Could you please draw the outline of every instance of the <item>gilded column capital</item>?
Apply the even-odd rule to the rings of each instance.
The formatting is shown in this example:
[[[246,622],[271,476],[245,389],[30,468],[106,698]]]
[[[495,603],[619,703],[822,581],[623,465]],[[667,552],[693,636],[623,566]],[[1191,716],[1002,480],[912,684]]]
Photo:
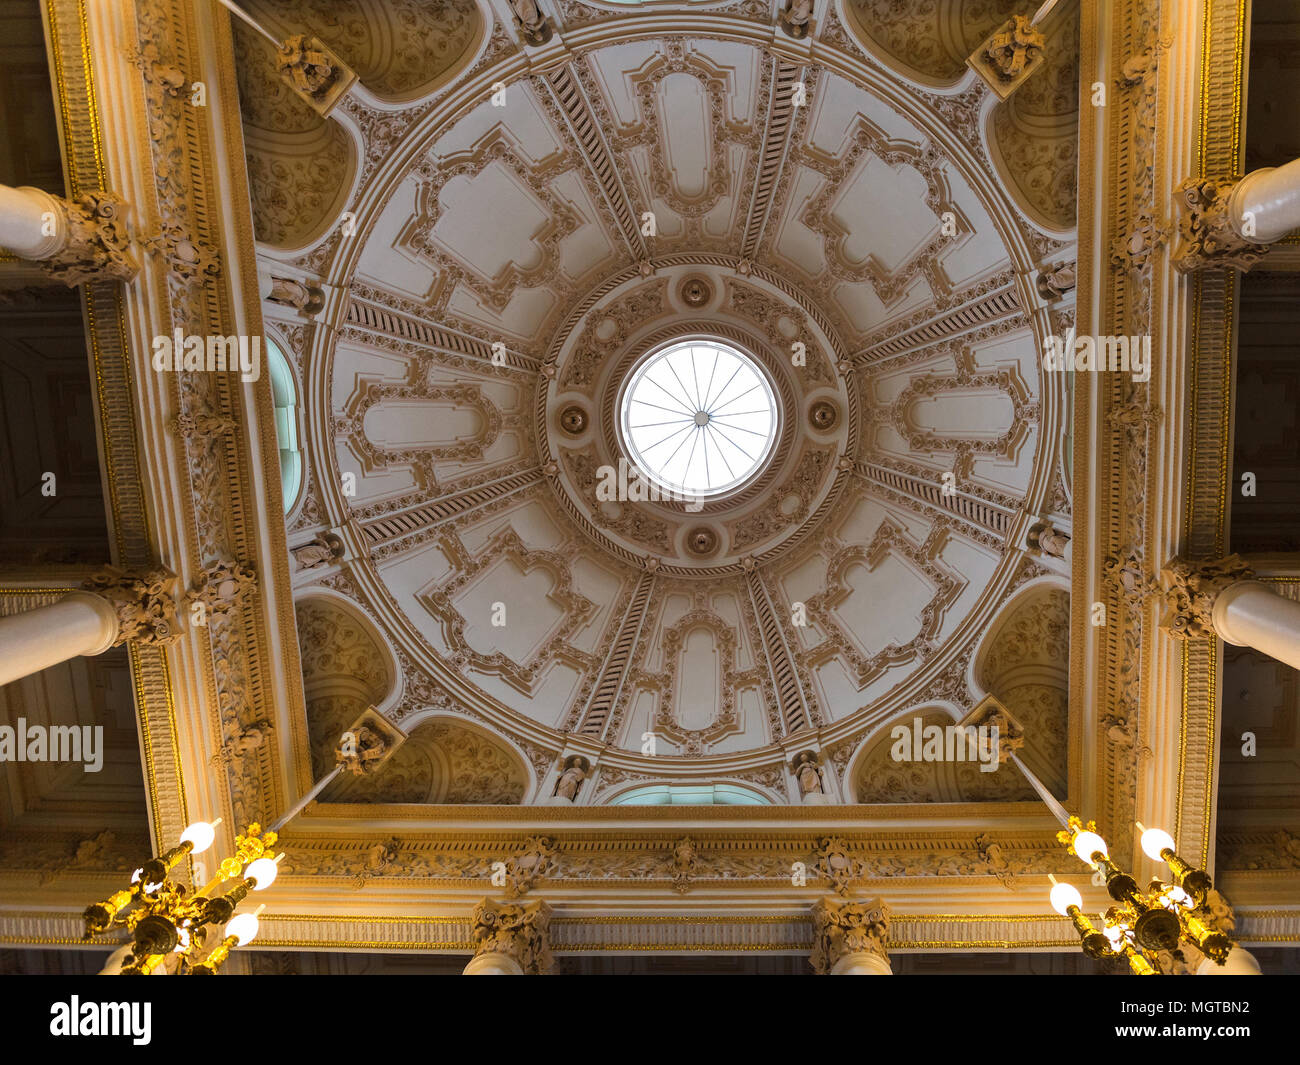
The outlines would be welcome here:
[[[107,192],[85,192],[72,201],[53,196],[49,197],[60,216],[58,220],[66,230],[66,238],[61,247],[48,257],[39,261],[40,267],[53,278],[71,287],[87,281],[102,280],[131,281],[140,269],[130,253],[132,237],[124,217],[126,204],[119,197]]]
[[[549,923],[552,913],[550,906],[542,899],[528,904],[500,903],[485,898],[475,907],[471,919],[471,933],[475,946],[475,957],[485,954],[503,954],[513,959],[527,975],[547,974],[553,964],[549,941]]]
[[[1217,635],[1212,620],[1214,603],[1219,594],[1231,585],[1254,577],[1253,571],[1238,555],[1233,554],[1220,559],[1193,561],[1179,557],[1171,561],[1162,572],[1167,616],[1161,626],[1172,636],[1179,639],[1200,639]]]
[[[81,587],[107,600],[118,617],[119,629],[113,647],[129,641],[158,644],[170,642],[181,634],[171,591],[176,575],[162,567],[138,572],[129,572],[109,565],[92,576]]]
[[[1211,176],[1203,178],[1188,178],[1177,187],[1176,198],[1181,207],[1180,226],[1181,241],[1173,257],[1174,266],[1182,273],[1204,268],[1233,268],[1247,272],[1263,258],[1266,248],[1241,237],[1233,223],[1230,204],[1232,194],[1238,183],[1233,177]]]
[[[817,901],[812,907],[813,941],[811,964],[818,974],[831,974],[840,962],[852,955],[870,955],[888,968],[887,938],[890,920],[890,907],[879,897],[867,902],[855,902],[826,897]]]

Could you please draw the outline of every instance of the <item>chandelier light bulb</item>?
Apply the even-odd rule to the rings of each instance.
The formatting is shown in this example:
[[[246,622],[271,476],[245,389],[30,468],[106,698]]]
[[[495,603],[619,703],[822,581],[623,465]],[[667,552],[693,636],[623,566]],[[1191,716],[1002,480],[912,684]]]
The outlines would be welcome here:
[[[1175,841],[1169,833],[1157,828],[1148,828],[1143,833],[1140,840],[1142,849],[1152,860],[1162,861],[1162,853],[1167,850],[1172,851],[1176,849]]]
[[[215,824],[200,821],[192,824],[185,829],[181,836],[181,843],[188,842],[192,844],[192,854],[201,854],[211,846],[215,838]]]
[[[262,891],[273,883],[278,873],[278,866],[275,860],[264,857],[256,860],[249,864],[244,872],[244,877],[255,879],[256,883],[253,890]]]
[[[1100,854],[1103,858],[1108,857],[1108,848],[1103,838],[1096,833],[1084,831],[1077,834],[1074,838],[1073,844],[1076,855],[1090,865],[1095,864],[1092,857],[1096,854]]]
[[[1070,907],[1082,907],[1082,897],[1077,889],[1068,883],[1057,882],[1051,890],[1050,895],[1051,904],[1056,911],[1063,916],[1069,916]]]
[[[252,941],[258,935],[259,923],[257,916],[252,913],[243,913],[235,916],[226,925],[224,931],[226,937],[235,937],[238,941],[238,945],[243,946]]]

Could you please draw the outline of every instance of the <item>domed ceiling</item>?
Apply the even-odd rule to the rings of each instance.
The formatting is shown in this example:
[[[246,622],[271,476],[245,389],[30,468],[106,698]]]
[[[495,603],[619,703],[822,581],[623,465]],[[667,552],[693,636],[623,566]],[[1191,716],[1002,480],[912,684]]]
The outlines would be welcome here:
[[[351,802],[548,802],[559,758],[578,749],[599,766],[577,801],[606,803],[633,786],[675,781],[742,782],[767,802],[800,802],[790,757],[814,751],[828,793],[844,802],[940,802],[1028,797],[1012,771],[944,777],[887,762],[879,744],[889,722],[956,719],[992,693],[1033,735],[1024,756],[1062,794],[1067,784],[1068,568],[1037,534],[1070,532],[1066,377],[1041,372],[1042,340],[1069,327],[1070,301],[1035,279],[1073,260],[1077,28],[1070,4],[1047,20],[1049,63],[1009,101],[998,101],[963,60],[1018,5],[952,0],[906,5],[856,0],[829,8],[812,45],[777,33],[766,4],[692,5],[686,14],[562,3],[551,43],[533,48],[473,4],[354,3],[293,5],[294,30],[315,33],[360,74],[360,83],[327,118],[276,90],[270,49],[238,23],[252,194],[264,265],[324,291],[321,314],[267,320],[296,368],[306,486],[289,514],[313,746],[323,759],[338,731],[371,705],[410,737],[376,781],[350,786]],[[772,441],[753,429],[753,473],[719,495],[667,499],[629,465],[624,393],[649,356],[684,340],[702,345],[695,378],[663,393],[665,431],[713,442],[714,481],[748,438],[708,344],[742,352],[772,403]],[[287,5],[261,0],[246,6],[273,25]],[[728,453],[709,427],[733,432]]]

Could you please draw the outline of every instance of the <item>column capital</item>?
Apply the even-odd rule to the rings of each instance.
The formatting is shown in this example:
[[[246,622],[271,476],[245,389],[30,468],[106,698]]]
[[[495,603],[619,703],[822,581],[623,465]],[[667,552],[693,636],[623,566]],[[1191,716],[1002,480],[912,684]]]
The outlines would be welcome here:
[[[551,908],[543,899],[527,904],[501,903],[485,898],[473,909],[471,934],[475,944],[475,960],[484,955],[504,955],[514,961],[526,975],[546,974],[553,964],[549,943],[549,923],[552,913]]]
[[[812,907],[813,947],[810,961],[817,974],[835,974],[853,955],[867,955],[876,960],[869,966],[888,973],[889,961],[886,946],[890,919],[890,907],[879,897],[864,903],[826,897],[817,901]]]
[[[1254,577],[1253,571],[1236,553],[1219,559],[1194,561],[1178,557],[1169,562],[1161,573],[1167,614],[1161,626],[1176,639],[1200,639],[1216,636],[1213,614],[1215,600],[1229,586]]]
[[[1233,222],[1231,204],[1233,194],[1240,182],[1234,177],[1220,175],[1201,178],[1188,178],[1177,187],[1175,198],[1181,206],[1180,228],[1181,242],[1173,257],[1173,264],[1178,271],[1187,272],[1201,268],[1233,268],[1247,272],[1263,258],[1266,248],[1241,236]]]
[[[181,635],[171,591],[176,576],[162,567],[140,572],[129,572],[109,565],[82,584],[83,589],[99,596],[110,604],[118,618],[119,630],[113,646],[130,641],[159,644],[170,642]]]
[[[53,278],[71,287],[87,281],[102,280],[131,281],[140,269],[130,253],[132,235],[125,221],[125,201],[110,192],[91,191],[82,194],[73,202],[55,196],[48,197],[58,215],[57,221],[66,231],[66,238],[52,254],[39,260],[40,267]]]

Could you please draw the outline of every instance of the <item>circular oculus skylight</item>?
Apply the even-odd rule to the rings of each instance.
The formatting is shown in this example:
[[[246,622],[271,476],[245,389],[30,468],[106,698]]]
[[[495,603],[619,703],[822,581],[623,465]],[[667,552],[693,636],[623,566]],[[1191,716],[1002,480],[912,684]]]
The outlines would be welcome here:
[[[651,354],[632,374],[621,399],[621,430],[630,461],[661,488],[692,499],[714,498],[744,485],[764,466],[774,447],[778,431],[777,403],[771,384],[755,358],[732,345],[712,338],[676,342]]]

